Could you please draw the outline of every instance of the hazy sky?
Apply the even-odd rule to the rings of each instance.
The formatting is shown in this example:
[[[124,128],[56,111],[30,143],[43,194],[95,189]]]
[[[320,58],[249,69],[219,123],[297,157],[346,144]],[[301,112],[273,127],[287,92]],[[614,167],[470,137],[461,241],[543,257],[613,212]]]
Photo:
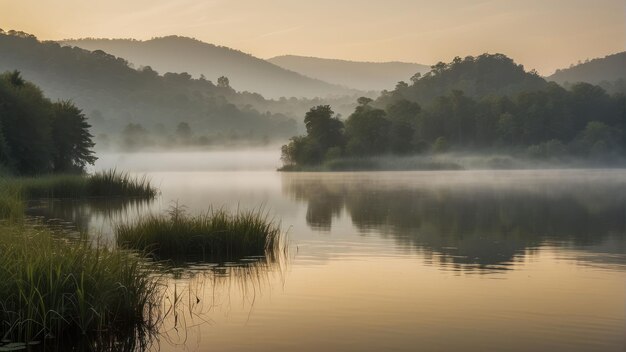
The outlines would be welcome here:
[[[382,61],[397,60],[430,64],[439,61],[449,61],[455,56],[475,55],[485,52],[499,52],[509,55],[529,69],[534,68],[546,74],[577,61],[626,50],[626,0],[368,0],[110,0],[106,1],[70,0],[0,0],[0,28],[22,30],[36,35],[41,39],[56,39],[86,37],[115,37],[144,39],[173,34],[189,36],[208,42],[235,48],[263,58],[286,54],[326,57],[355,60]]]

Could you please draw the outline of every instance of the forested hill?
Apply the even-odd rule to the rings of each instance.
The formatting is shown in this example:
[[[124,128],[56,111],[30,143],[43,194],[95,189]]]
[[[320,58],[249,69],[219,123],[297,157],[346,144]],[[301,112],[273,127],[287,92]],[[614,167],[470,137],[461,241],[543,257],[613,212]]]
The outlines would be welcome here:
[[[237,50],[211,44],[190,38],[175,36],[169,36],[144,41],[125,39],[88,39],[66,40],[62,44],[80,47],[89,50],[102,50],[106,52],[123,58],[137,66],[150,66],[160,73],[169,72],[187,72],[197,78],[203,75],[210,80],[215,80],[222,75],[229,78],[232,86],[238,90],[259,93],[268,98],[289,97],[323,97],[334,95],[354,94],[355,92],[345,88],[307,77],[295,72],[287,70],[264,60]]]
[[[567,89],[554,82],[548,82],[533,72],[528,72],[504,55],[483,54],[477,57],[457,58],[450,62],[435,65],[432,71],[422,77],[415,76],[411,85],[401,82],[392,92],[384,92],[377,101],[363,97],[352,114],[345,120],[337,117],[329,105],[312,108],[304,117],[307,135],[294,137],[281,150],[286,170],[314,168],[329,169],[377,168],[375,161],[363,159],[390,154],[402,155],[421,154],[429,156],[449,151],[463,153],[509,154],[517,157],[558,162],[579,159],[605,166],[622,164],[626,149],[626,96],[622,94],[608,94],[603,88],[587,83],[577,83]]]
[[[289,55],[275,57],[267,60],[279,66],[308,76],[348,87],[369,91],[369,90],[380,91],[387,89],[393,89],[397,82],[402,81],[408,81],[411,77],[417,73],[424,74],[430,70],[430,66],[413,63],[395,62],[361,62]]]
[[[447,95],[454,91],[462,91],[464,95],[473,98],[479,98],[490,95],[504,96],[544,88],[548,83],[533,71],[527,73],[522,65],[516,64],[513,60],[502,54],[484,54],[476,57],[469,56],[463,59],[458,57],[449,63],[441,62],[433,66],[431,71],[423,75],[414,75],[409,83],[400,82],[392,92],[384,92],[379,100],[385,104],[391,102],[404,99],[422,104],[433,100],[438,97]]]
[[[242,137],[266,138],[274,136],[284,136],[294,134],[296,127],[295,121],[282,115],[256,111],[250,107],[238,107],[230,102],[234,100],[243,100],[242,95],[234,91],[224,79],[217,85],[205,79],[192,79],[189,74],[168,73],[161,75],[148,67],[138,70],[131,68],[125,60],[100,51],[91,52],[83,49],[61,45],[55,42],[43,42],[28,34],[12,31],[0,33],[0,71],[20,70],[24,78],[40,86],[46,95],[54,99],[70,99],[85,111],[94,127],[94,133],[118,133],[130,123],[147,130],[158,130],[160,134],[173,130],[181,123],[186,123],[195,134],[228,134]]]
[[[621,79],[626,79],[626,52],[622,52],[613,55],[609,55],[603,58],[598,58],[564,69],[558,70],[546,79],[562,84],[566,82],[572,83],[581,82],[585,82],[594,84],[598,84],[604,81],[612,82]]]

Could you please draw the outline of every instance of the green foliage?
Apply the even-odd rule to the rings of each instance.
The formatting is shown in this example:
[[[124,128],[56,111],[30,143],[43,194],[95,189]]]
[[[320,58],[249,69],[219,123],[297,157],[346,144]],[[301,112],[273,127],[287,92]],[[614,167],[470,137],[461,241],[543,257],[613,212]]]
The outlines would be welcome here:
[[[413,79],[413,84],[399,83],[394,91],[385,93],[375,102],[368,98],[357,99],[358,106],[345,122],[345,135],[341,144],[337,143],[331,153],[316,142],[328,132],[328,126],[320,124],[305,137],[294,138],[289,145],[283,147],[283,160],[286,165],[297,165],[306,169],[332,159],[350,158],[357,159],[389,154],[403,155],[423,153],[429,151],[437,153],[448,151],[476,151],[480,152],[496,150],[506,153],[520,153],[538,159],[559,159],[573,156],[597,158],[604,156],[623,154],[626,148],[626,97],[622,95],[608,95],[601,87],[583,83],[573,85],[567,90],[554,83],[547,83],[533,72],[527,73],[510,59],[502,55],[485,55],[476,58],[456,59],[450,64],[437,64],[429,74]],[[338,159],[334,164],[351,164]]]
[[[115,230],[118,246],[149,252],[158,259],[191,260],[216,260],[229,261],[241,259],[248,256],[274,256],[279,249],[281,236],[280,226],[259,211],[238,211],[233,215],[224,210],[210,210],[205,214],[194,216],[187,215],[182,207],[174,206],[167,216],[148,215],[131,224],[119,224]]]
[[[533,73],[526,73],[522,65],[515,64],[513,60],[502,54],[484,54],[477,57],[469,56],[463,59],[457,57],[448,64],[441,62],[431,67],[431,71],[421,77],[413,79],[411,85],[403,84],[397,86],[395,90],[387,94],[383,94],[379,100],[386,105],[402,99],[418,102],[419,104],[427,103],[440,96],[448,95],[454,90],[462,91],[468,96],[474,98],[483,97],[489,95],[509,95],[518,93],[522,91],[541,89],[547,84],[545,80]]]
[[[52,137],[55,148],[53,159],[54,171],[57,172],[72,172],[70,171],[83,172],[87,164],[93,165],[97,159],[94,155],[92,148],[96,145],[92,140],[93,136],[89,132],[91,125],[88,124],[84,115],[81,110],[68,101],[60,101],[53,105],[54,113],[52,121]]]
[[[135,334],[144,329],[149,329],[156,321],[156,309],[160,302],[158,279],[136,257],[121,251],[111,250],[83,242],[68,242],[53,238],[49,231],[25,226],[3,226],[0,238],[0,335],[3,340],[29,342],[54,337],[58,340],[89,336],[96,339],[101,335],[109,336]]]
[[[25,209],[25,205],[22,200],[21,190],[16,187],[11,187],[9,183],[5,180],[0,180],[0,221],[11,224],[18,223],[22,221]]]
[[[0,165],[19,174],[39,174],[51,172],[83,172],[86,165],[94,163],[96,159],[92,150],[94,144],[91,140],[92,136],[89,132],[90,127],[81,111],[71,103],[67,101],[52,103],[44,97],[40,89],[34,85],[22,79],[19,72],[15,71],[0,75]]]
[[[346,134],[348,142],[346,146],[346,154],[353,156],[361,156],[381,154],[385,153],[388,149],[389,133],[391,124],[386,117],[386,112],[381,109],[372,108],[367,101],[359,101],[360,104],[352,115],[350,115],[346,122]]]
[[[322,105],[313,108],[306,114],[304,119],[307,131],[307,135],[292,138],[289,144],[282,146],[282,159],[285,164],[293,164],[312,165],[321,163],[326,156],[330,155],[336,157],[340,155],[340,151],[344,144],[344,123],[336,117],[330,107]],[[328,152],[332,150],[330,154]]]
[[[22,196],[27,199],[48,198],[79,198],[102,197],[126,197],[152,199],[157,195],[158,191],[146,176],[134,177],[127,173],[114,170],[108,170],[89,175],[54,175],[34,177],[7,178],[4,183],[7,189],[19,191]]]

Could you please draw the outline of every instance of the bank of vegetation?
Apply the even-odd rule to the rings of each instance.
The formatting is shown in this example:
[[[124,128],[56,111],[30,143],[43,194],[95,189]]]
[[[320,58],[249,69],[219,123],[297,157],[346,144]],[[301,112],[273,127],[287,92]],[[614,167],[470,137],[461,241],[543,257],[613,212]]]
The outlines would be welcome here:
[[[609,95],[600,87],[585,83],[574,84],[569,90],[548,82],[533,72],[527,72],[506,56],[485,54],[478,57],[457,58],[449,64],[439,63],[425,76],[415,75],[411,84],[400,82],[394,91],[384,93],[376,100],[361,97],[354,112],[344,120],[335,115],[330,106],[325,105],[314,107],[305,115],[306,135],[294,137],[281,149],[285,170],[313,169],[336,163],[344,164],[352,162],[363,164],[363,159],[386,155],[434,155],[446,152],[460,152],[482,154],[496,153],[534,160],[558,160],[570,157],[604,161],[607,165],[623,157],[626,145],[626,97],[622,94]]]
[[[158,191],[148,179],[113,170],[87,174],[86,167],[96,161],[90,127],[80,109],[68,101],[51,102],[35,85],[24,80],[19,72],[13,71],[0,75],[0,351],[29,349],[31,345],[43,345],[43,350],[142,350],[156,332],[165,315],[175,309],[179,298],[175,292],[171,309],[162,310],[167,288],[162,281],[166,273],[147,256],[149,247],[164,253],[168,250],[179,251],[181,260],[189,259],[190,248],[201,248],[215,258],[235,261],[247,256],[270,256],[278,247],[280,232],[277,225],[257,212],[242,212],[232,215],[224,211],[213,212],[203,217],[188,217],[179,212],[178,218],[160,222],[156,216],[144,223],[143,228],[128,226],[132,233],[151,238],[149,246],[108,246],[88,237],[79,239],[66,237],[25,216],[28,201],[43,198],[100,199],[153,199]]]
[[[280,250],[282,233],[279,224],[269,218],[262,210],[238,211],[234,214],[221,209],[210,210],[206,213],[194,216],[186,213],[183,208],[175,206],[165,215],[147,215],[132,223],[119,224],[115,229],[117,244],[121,247],[137,250],[148,253],[156,259],[161,260],[187,261],[191,260],[210,261],[231,261],[246,257],[272,256]]]
[[[104,247],[96,242],[62,239],[44,227],[34,226],[24,221],[24,201],[20,192],[4,184],[0,184],[0,339],[0,350],[21,350],[32,344],[40,344],[48,346],[73,346],[83,341],[92,347],[117,348],[122,344],[127,347],[142,343],[152,334],[159,320],[162,289],[158,273],[146,265],[145,260],[133,253]]]

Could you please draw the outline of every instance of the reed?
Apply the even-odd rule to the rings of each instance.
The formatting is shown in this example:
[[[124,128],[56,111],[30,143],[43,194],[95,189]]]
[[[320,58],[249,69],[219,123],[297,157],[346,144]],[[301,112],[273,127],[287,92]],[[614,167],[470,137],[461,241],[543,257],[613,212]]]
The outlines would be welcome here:
[[[148,199],[152,199],[157,195],[158,191],[146,176],[132,176],[128,173],[119,171],[113,170],[98,172],[92,175],[51,175],[35,177],[17,178],[11,178],[6,181],[7,186],[12,189],[20,190],[25,198],[29,199],[48,198],[81,198],[104,197],[127,197]]]
[[[19,223],[23,219],[25,207],[19,190],[8,186],[5,182],[0,182],[0,220],[7,222],[10,224]]]
[[[252,256],[271,256],[280,251],[281,241],[281,232],[280,225],[269,218],[262,210],[238,211],[232,214],[223,209],[211,209],[206,213],[195,216],[188,215],[181,207],[175,206],[167,214],[159,215],[147,215],[132,223],[120,224],[115,228],[117,244],[122,247],[150,253],[154,257],[159,260],[192,261],[196,260],[213,261],[230,261]]]
[[[79,241],[69,242],[54,237],[48,230],[24,225],[3,225],[0,229],[2,233],[0,237],[0,339],[21,342],[40,341],[52,338],[60,339],[75,336],[112,336],[122,330],[126,336],[129,330],[150,329],[157,321],[155,310],[160,303],[159,280],[139,258],[127,252],[108,249],[96,244]]]

